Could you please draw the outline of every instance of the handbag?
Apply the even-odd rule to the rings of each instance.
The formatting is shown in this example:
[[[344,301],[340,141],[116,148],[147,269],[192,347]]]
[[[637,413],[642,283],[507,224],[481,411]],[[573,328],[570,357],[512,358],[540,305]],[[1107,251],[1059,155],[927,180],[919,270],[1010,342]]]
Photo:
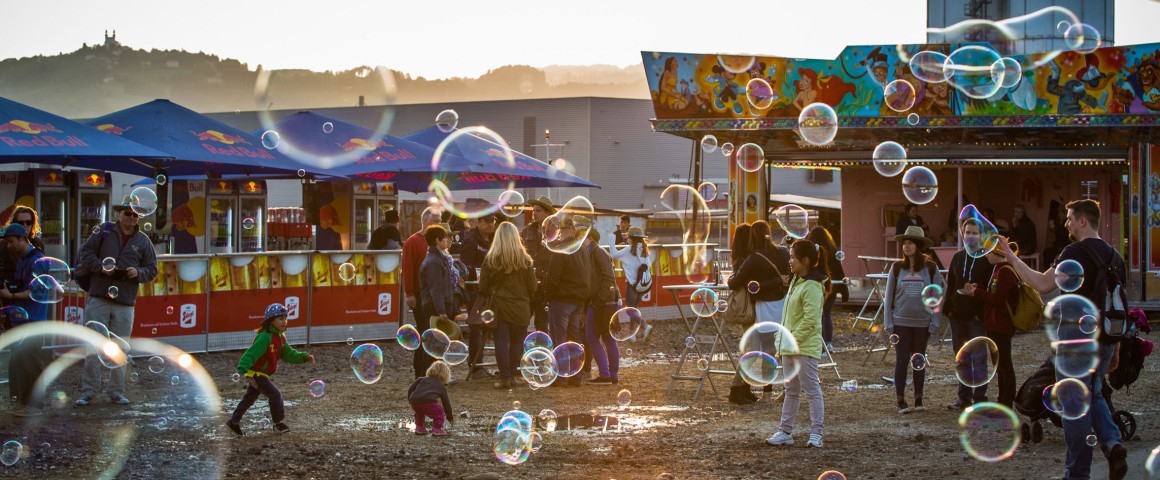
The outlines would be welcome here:
[[[489,328],[495,328],[495,324],[494,312],[492,309],[493,298],[496,292],[494,288],[489,292],[480,292],[476,296],[472,305],[468,312],[467,321],[468,325],[478,325],[482,324]],[[482,316],[485,311],[492,311],[491,318],[486,322]]]
[[[724,318],[727,323],[743,325],[747,326],[755,323],[756,319],[756,309],[755,302],[748,290],[747,285],[732,291],[731,291],[728,302],[728,307],[724,314]],[[774,268],[780,279],[781,273],[775,264],[762,254],[758,252],[754,252],[768,262]]]

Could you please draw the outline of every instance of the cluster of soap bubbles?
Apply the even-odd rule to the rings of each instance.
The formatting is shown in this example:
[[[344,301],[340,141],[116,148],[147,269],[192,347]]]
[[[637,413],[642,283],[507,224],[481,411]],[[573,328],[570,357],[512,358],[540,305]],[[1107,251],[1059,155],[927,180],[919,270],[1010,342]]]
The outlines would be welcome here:
[[[521,464],[542,447],[542,435],[536,430],[537,422],[528,414],[518,409],[514,409],[505,413],[497,425],[493,446],[493,453],[500,462],[513,466]],[[543,410],[540,415],[540,422],[551,426],[544,429],[549,432],[554,430],[556,422],[556,413],[550,410]]]

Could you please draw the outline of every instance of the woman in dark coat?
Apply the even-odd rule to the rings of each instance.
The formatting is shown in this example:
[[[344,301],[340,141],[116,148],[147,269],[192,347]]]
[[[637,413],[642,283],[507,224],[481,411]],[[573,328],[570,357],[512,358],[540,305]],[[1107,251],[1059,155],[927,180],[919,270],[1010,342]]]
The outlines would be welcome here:
[[[513,224],[504,221],[498,228],[490,248],[483,261],[479,289],[481,295],[491,295],[494,319],[490,321],[496,328],[494,336],[495,351],[500,377],[494,386],[500,389],[512,388],[518,380],[515,375],[523,347],[523,342],[532,315],[531,306],[532,297],[537,287],[533,266],[533,261],[523,246],[518,232]]]

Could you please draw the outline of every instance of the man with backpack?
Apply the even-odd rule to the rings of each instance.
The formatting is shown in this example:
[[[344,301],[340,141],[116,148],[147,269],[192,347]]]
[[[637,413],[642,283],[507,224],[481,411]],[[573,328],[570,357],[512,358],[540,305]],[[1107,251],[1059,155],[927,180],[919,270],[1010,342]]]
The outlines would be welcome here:
[[[1063,249],[1053,265],[1041,274],[1027,266],[1005,240],[1000,239],[999,249],[1024,282],[1043,294],[1056,289],[1056,265],[1067,260],[1074,260],[1082,266],[1085,273],[1085,281],[1074,293],[1090,300],[1102,310],[1103,321],[1099,322],[1099,359],[1095,374],[1078,378],[1089,386],[1091,393],[1091,405],[1086,415],[1074,420],[1063,420],[1064,437],[1067,448],[1064,479],[1089,479],[1093,447],[1086,445],[1086,437],[1094,431],[1109,464],[1109,478],[1116,480],[1123,479],[1127,471],[1127,451],[1101,390],[1103,376],[1118,363],[1118,347],[1124,330],[1114,320],[1123,315],[1124,304],[1123,287],[1127,278],[1123,260],[1115,249],[1099,237],[1098,230],[1101,215],[1099,203],[1090,199],[1068,202],[1066,227],[1074,242]],[[1062,379],[1057,370],[1057,381]]]

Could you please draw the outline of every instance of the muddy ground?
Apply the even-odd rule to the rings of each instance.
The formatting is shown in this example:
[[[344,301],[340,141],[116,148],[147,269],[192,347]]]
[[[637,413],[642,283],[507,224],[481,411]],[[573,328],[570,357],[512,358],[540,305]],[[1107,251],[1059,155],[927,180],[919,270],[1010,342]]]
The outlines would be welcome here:
[[[265,400],[260,400],[242,423],[248,435],[237,439],[220,425],[242,396],[242,385],[229,380],[241,352],[195,355],[211,376],[200,383],[170,363],[158,374],[146,369],[146,358],[136,359],[137,380],[131,381],[127,393],[134,403],[126,407],[113,405],[102,395],[92,407],[73,407],[79,389],[79,366],[66,368],[48,389],[50,406],[46,416],[26,421],[6,414],[0,420],[0,442],[15,439],[25,445],[24,457],[12,467],[0,466],[0,477],[13,478],[267,478],[462,478],[491,473],[490,478],[654,479],[666,472],[676,479],[723,478],[775,478],[815,480],[825,470],[838,470],[851,479],[1048,478],[1061,474],[1064,455],[1061,430],[1046,423],[1043,443],[1021,446],[1011,459],[987,464],[968,457],[961,446],[955,413],[943,407],[954,399],[955,381],[949,362],[954,357],[949,345],[930,347],[925,413],[897,414],[892,387],[879,378],[892,372],[893,354],[886,361],[876,352],[863,367],[872,333],[850,330],[851,312],[839,312],[835,345],[842,379],[857,379],[857,391],[841,391],[833,368],[821,371],[826,407],[825,449],[804,449],[809,419],[804,404],[798,423],[796,447],[774,448],[763,443],[775,430],[781,403],[735,406],[727,402],[729,376],[714,376],[717,386],[694,401],[696,382],[679,381],[670,395],[665,392],[687,334],[681,321],[658,322],[646,341],[620,345],[625,354],[619,385],[567,388],[494,390],[490,381],[462,381],[450,388],[457,421],[448,437],[415,436],[405,391],[413,377],[409,354],[392,341],[375,342],[384,349],[386,370],[381,381],[368,386],[356,380],[347,364],[352,345],[316,345],[306,348],[319,359],[316,365],[283,365],[274,379],[285,395],[291,432],[279,435],[270,430]],[[493,433],[500,416],[517,402],[531,415],[549,407],[561,416],[559,431],[543,434],[543,448],[517,467],[499,463],[492,452]],[[1143,478],[1144,452],[1160,444],[1157,361],[1153,358],[1130,394],[1116,392],[1117,408],[1130,411],[1139,423],[1137,438],[1130,441],[1132,478]],[[1016,369],[1020,383],[1043,362],[1047,347],[1042,332],[1016,336]],[[311,397],[307,384],[316,378],[326,382],[326,394],[320,398]],[[1106,462],[1097,454],[1092,478],[1106,477]],[[617,392],[631,390],[631,405],[617,407]],[[456,378],[466,374],[465,364],[454,368]],[[729,341],[734,345],[739,332],[734,328]]]

